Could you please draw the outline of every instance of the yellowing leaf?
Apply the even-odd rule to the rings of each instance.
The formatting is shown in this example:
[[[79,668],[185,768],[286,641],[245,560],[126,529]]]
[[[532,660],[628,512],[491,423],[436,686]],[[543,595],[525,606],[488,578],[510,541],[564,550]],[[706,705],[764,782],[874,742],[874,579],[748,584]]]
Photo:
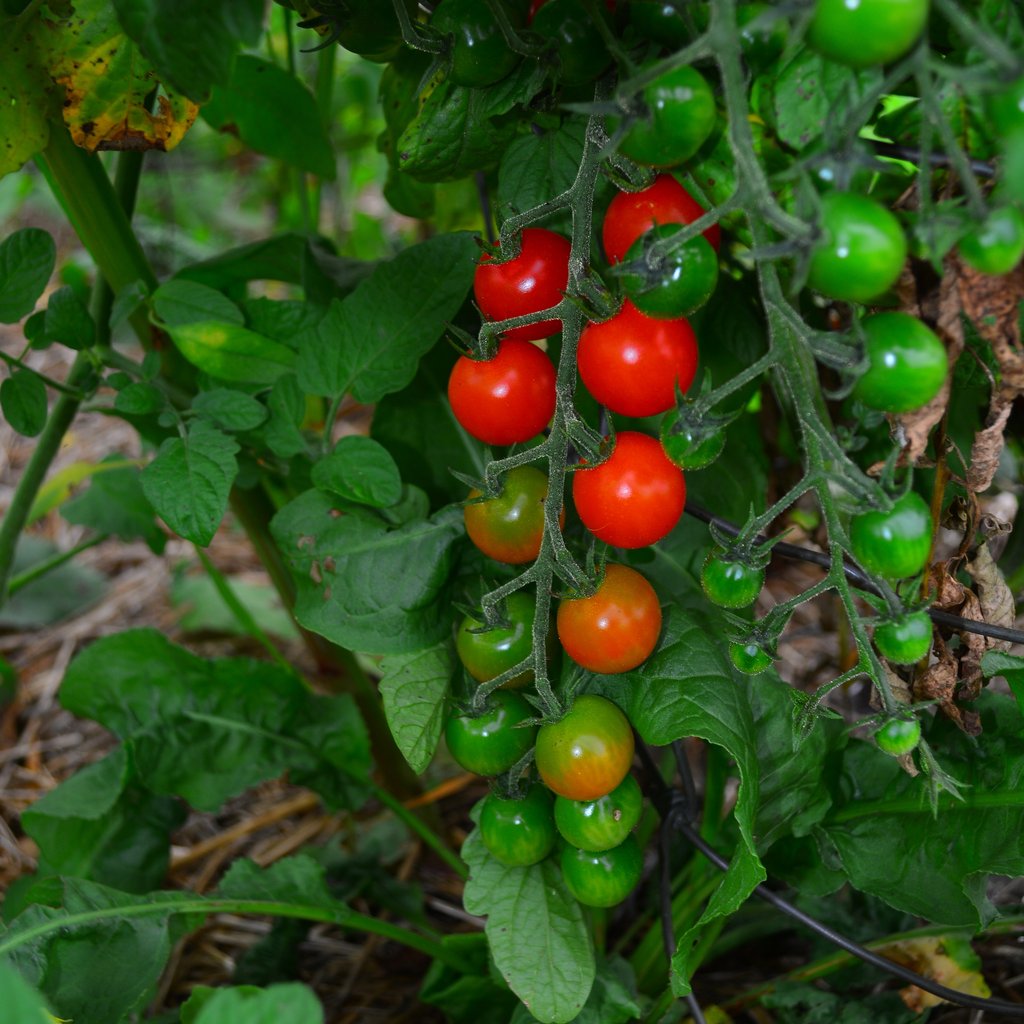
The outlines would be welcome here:
[[[882,951],[886,957],[954,990],[973,996],[987,997],[992,993],[980,972],[980,961],[965,936],[955,933],[942,936],[911,939],[888,946]],[[901,997],[908,1008],[918,1013],[945,1001],[913,985],[900,990]]]
[[[261,384],[272,384],[295,367],[296,353],[285,345],[231,323],[211,321],[166,326],[167,330],[177,348],[186,359],[201,370],[220,380]]]
[[[150,113],[144,100],[159,84],[151,66],[122,31],[113,6],[106,0],[76,0],[74,17],[61,24],[57,45],[58,52],[50,68],[53,79],[67,91],[62,114],[75,143],[88,150],[169,150],[178,144],[194,121],[198,111],[197,104],[165,89],[158,95],[156,109]]]

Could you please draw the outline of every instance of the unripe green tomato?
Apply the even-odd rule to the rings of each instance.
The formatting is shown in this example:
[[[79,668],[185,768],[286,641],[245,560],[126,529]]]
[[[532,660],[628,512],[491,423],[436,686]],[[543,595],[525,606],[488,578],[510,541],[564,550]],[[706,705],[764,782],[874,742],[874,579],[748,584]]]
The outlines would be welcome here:
[[[623,901],[640,881],[643,865],[643,854],[634,836],[630,835],[619,846],[603,852],[593,853],[568,846],[563,849],[561,857],[562,873],[567,886],[574,897],[582,904],[593,907],[611,907]]]
[[[400,24],[392,6],[383,7],[377,0],[350,0],[344,5],[344,12],[338,15],[338,24],[331,26],[330,33],[342,47],[375,63],[387,63],[395,59],[403,50],[403,42]],[[414,0],[405,0],[405,5],[411,19],[415,20],[417,6]]]
[[[921,737],[921,725],[916,719],[889,719],[875,734],[876,743],[882,751],[892,756],[902,756],[910,753],[917,747]]]
[[[684,470],[695,470],[705,468],[716,460],[723,451],[726,439],[724,429],[708,434],[685,425],[679,426],[680,415],[677,408],[666,414],[661,424],[660,437],[663,448],[671,461]]]
[[[758,645],[754,643],[731,642],[729,646],[729,655],[734,666],[741,672],[751,675],[758,675],[768,670],[774,662],[771,655]]]
[[[751,26],[754,21],[772,9],[771,5],[759,2],[739,3],[736,9],[737,24],[740,31],[740,40],[745,60],[755,69],[767,67],[783,53],[787,40],[787,19],[783,17],[776,18],[769,27],[754,30]]]
[[[518,727],[520,723],[534,717],[534,709],[520,694],[500,690],[490,695],[489,705],[481,715],[474,717],[464,714],[451,714],[445,726],[446,743],[453,758],[465,769],[480,775],[493,776],[506,771],[519,761],[533,746],[537,732],[536,727]]]
[[[641,817],[643,798],[639,785],[632,774],[628,774],[612,792],[595,800],[577,801],[560,796],[555,799],[554,817],[557,830],[568,843],[579,849],[590,852],[601,852],[620,845],[635,828]]]
[[[559,78],[562,83],[571,86],[589,82],[603,72],[611,60],[603,38],[587,11],[579,0],[548,0],[533,17],[530,27],[539,34],[554,43],[558,54],[560,67]]]
[[[825,57],[848,66],[861,68],[893,61],[908,51],[919,37],[927,24],[929,8],[928,0],[817,0],[807,34],[807,42]]]
[[[485,623],[470,615],[464,616],[456,635],[456,650],[461,662],[473,678],[482,683],[495,678],[529,656],[532,650],[532,635],[536,606],[534,598],[524,591],[517,591],[505,599],[505,616],[509,622],[508,627],[501,626],[485,629]],[[504,684],[502,689],[520,689],[533,681],[534,673],[528,670]]]
[[[483,87],[496,82],[508,75],[520,62],[521,56],[509,48],[497,20],[489,7],[478,0],[443,0],[431,19],[431,25],[439,31],[453,36],[450,78],[455,84],[470,87]],[[515,28],[522,25],[526,15],[517,4],[504,4],[505,13]]]
[[[849,533],[854,557],[863,568],[888,579],[896,580],[915,575],[925,567],[930,551],[933,526],[929,506],[916,492],[911,491],[895,502],[890,512],[875,510],[855,516],[851,520]]]
[[[825,296],[842,301],[867,303],[885,292],[897,282],[907,254],[907,242],[900,223],[890,211],[872,199],[852,193],[831,192],[821,197],[821,217],[822,237],[813,249],[809,264],[808,285]]]
[[[987,104],[994,135],[1001,138],[1009,135],[1019,129],[1024,129],[1024,75],[1005,88],[989,97]]]
[[[754,602],[764,586],[766,574],[764,569],[758,569],[737,561],[729,561],[722,558],[721,550],[709,553],[702,568],[701,575],[702,588],[710,601],[720,607],[734,609],[746,607]]]
[[[698,235],[677,246],[649,268],[643,266],[645,254],[652,242],[675,235],[681,230],[679,224],[664,224],[656,226],[636,240],[627,252],[624,263],[641,265],[641,270],[622,274],[620,278],[624,292],[638,309],[648,316],[659,319],[673,319],[690,315],[706,303],[717,285],[719,269],[717,256],[712,246],[703,235]]]
[[[885,312],[865,317],[861,323],[865,338],[865,353],[870,364],[854,387],[852,394],[870,408],[889,413],[901,413],[920,408],[937,395],[945,381],[948,370],[948,361],[945,347],[935,333],[915,317],[899,312]]]
[[[992,211],[982,224],[959,241],[959,251],[965,262],[979,272],[994,276],[1007,274],[1017,266],[1024,254],[1024,214],[1016,206],[1004,206]]]
[[[874,640],[877,650],[891,663],[899,665],[914,665],[929,654],[932,645],[933,629],[931,620],[926,611],[917,611],[902,616],[894,620],[879,624],[874,630]]]
[[[659,43],[663,49],[680,49],[692,39],[679,3],[660,0],[632,0],[629,7],[629,17],[631,26],[639,37]]]
[[[486,797],[481,809],[479,823],[483,843],[495,858],[508,867],[525,867],[538,863],[547,857],[558,839],[553,813],[551,793],[542,786],[534,784],[522,798],[502,798],[492,793]]]

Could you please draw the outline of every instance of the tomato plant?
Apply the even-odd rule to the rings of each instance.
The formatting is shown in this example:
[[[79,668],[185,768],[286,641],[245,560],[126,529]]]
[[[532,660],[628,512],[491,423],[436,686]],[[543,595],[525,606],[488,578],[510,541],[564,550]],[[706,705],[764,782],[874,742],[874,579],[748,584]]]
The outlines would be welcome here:
[[[935,333],[919,320],[904,313],[886,312],[865,317],[861,324],[865,340],[865,356],[869,364],[855,384],[853,394],[871,408],[890,413],[903,413],[919,408],[933,399],[947,378],[948,364],[945,348]]]
[[[507,339],[500,343],[494,357],[486,360],[461,356],[453,367],[448,384],[448,395],[455,418],[472,436],[489,444],[504,445],[527,441],[540,433],[550,420],[555,408],[555,371],[548,356],[536,346],[527,341]]]
[[[568,847],[563,848],[561,859],[562,873],[568,887],[577,900],[586,906],[599,907],[611,907],[623,901],[633,890],[639,882],[643,867],[642,853],[634,837],[630,835],[618,846],[612,849],[595,853]]]
[[[555,797],[554,818],[559,834],[572,846],[587,852],[602,852],[618,846],[624,842],[639,822],[643,808],[643,794],[633,774],[627,774],[621,783],[609,793],[594,800],[572,800],[562,796]]]
[[[870,197],[850,193],[830,192],[821,197],[821,238],[811,253],[808,276],[809,286],[831,298],[853,302],[868,302],[877,298],[895,284],[906,258],[907,243],[899,222],[891,212]]]
[[[473,678],[481,682],[492,680],[528,657],[532,650],[532,633],[535,615],[535,599],[524,591],[516,591],[505,600],[503,616],[509,624],[487,628],[484,622],[471,615],[464,616],[456,632],[456,650],[462,664]],[[530,684],[534,673],[528,670],[504,684],[507,689],[519,689]]]
[[[808,40],[813,47],[829,59],[858,68],[891,62],[906,53],[919,37],[927,24],[929,9],[928,0],[862,0],[855,4],[840,0],[816,0],[813,16],[808,27]]]
[[[712,246],[702,235],[673,246],[662,255],[653,249],[655,243],[665,244],[679,229],[674,225],[663,225],[654,228],[635,242],[627,253],[625,262],[628,269],[619,276],[624,292],[641,312],[651,317],[669,319],[690,315],[706,303],[713,293],[718,280],[718,261]]]
[[[533,710],[524,698],[516,693],[498,690],[490,696],[488,707],[479,715],[455,712],[449,716],[445,726],[445,740],[452,756],[465,770],[488,776],[497,775],[509,769],[527,753],[533,745],[538,729],[521,724],[533,717]]]
[[[658,225],[670,224],[689,225],[707,212],[674,176],[668,173],[658,174],[651,186],[636,192],[619,191],[609,204],[602,223],[602,247],[609,263],[621,262],[635,242],[646,232]],[[703,232],[704,236],[716,252],[720,249],[720,227],[714,223]]]
[[[536,742],[536,764],[543,782],[557,794],[572,800],[594,800],[611,792],[622,782],[629,770],[634,752],[634,736],[628,720],[615,704],[600,696],[585,694],[576,698],[571,708],[560,720],[543,724],[539,729]]]
[[[925,567],[931,548],[933,526],[929,506],[916,492],[910,491],[894,502],[890,511],[874,510],[853,517],[850,524],[850,539],[854,556],[864,568],[890,579],[899,579],[915,575]]]
[[[653,544],[667,535],[677,523],[685,506],[686,488],[682,472],[668,459],[658,440],[637,432],[624,431],[617,434],[612,454],[597,466],[578,470],[572,477],[573,498],[579,516],[588,530],[601,540],[618,547],[637,548]]]
[[[554,819],[551,793],[542,786],[534,785],[521,797],[503,798],[492,792],[484,799],[480,812],[480,825],[481,837],[488,850],[503,864],[514,867],[526,867],[545,859],[554,848],[558,836]]]
[[[892,620],[883,622],[876,626],[874,634],[874,642],[879,652],[889,661],[898,665],[912,665],[920,661],[930,653],[932,645],[933,631],[931,620],[926,611],[917,611],[904,614]]]
[[[564,236],[543,228],[527,228],[522,231],[519,254],[509,259],[498,262],[485,253],[477,267],[473,281],[473,292],[481,313],[489,320],[501,320],[540,312],[558,305],[567,286],[570,243]],[[545,320],[505,331],[504,338],[522,341],[540,340],[562,329],[559,320]]]
[[[685,392],[693,381],[697,369],[698,349],[696,338],[689,322],[682,318],[664,320],[645,315],[628,298],[610,319],[587,325],[579,339],[578,362],[580,376],[590,393],[611,411],[628,416],[640,417],[665,412],[675,404],[676,388]]]
[[[594,594],[586,597],[569,595],[560,602],[557,614],[558,637],[564,649],[574,661],[593,672],[608,674],[626,672],[640,665],[653,652],[660,634],[662,618],[658,597],[650,583],[639,573],[629,567],[617,564],[609,564]]]
[[[921,724],[915,719],[894,718],[886,722],[875,734],[875,739],[880,749],[891,756],[901,756],[909,754],[918,746],[921,738]]]

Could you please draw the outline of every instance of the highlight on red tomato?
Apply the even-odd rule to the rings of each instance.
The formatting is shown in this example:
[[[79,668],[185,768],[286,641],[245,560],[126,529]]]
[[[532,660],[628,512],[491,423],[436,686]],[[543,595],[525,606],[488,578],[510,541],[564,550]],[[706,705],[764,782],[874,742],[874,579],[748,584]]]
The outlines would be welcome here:
[[[611,201],[602,224],[602,242],[607,261],[614,264],[622,261],[629,249],[639,237],[655,226],[665,224],[689,225],[707,212],[700,204],[672,174],[663,173],[658,175],[652,185],[638,192],[619,192]],[[720,227],[715,224],[704,230],[703,235],[717,252],[720,247]]]
[[[548,491],[548,477],[534,466],[522,466],[511,469],[504,477],[501,491],[496,497],[473,501],[483,495],[477,488],[471,491],[464,509],[464,520],[467,532],[474,545],[484,554],[497,561],[517,565],[533,561],[540,551],[544,529],[544,506]],[[563,507],[560,512],[560,526],[564,526],[566,512]]]
[[[587,597],[568,596],[559,603],[556,620],[558,636],[567,654],[580,665],[596,673],[611,674],[626,672],[642,664],[654,650],[660,635],[662,616],[659,600],[651,584],[636,570],[620,564],[609,564],[594,594]]]
[[[500,342],[495,356],[489,360],[477,360],[464,355],[458,359],[449,378],[448,396],[455,418],[468,433],[487,444],[506,445],[530,440],[544,429],[554,412],[556,399],[556,372],[547,354],[528,341],[506,339]]]
[[[605,543],[624,548],[640,548],[656,543],[675,527],[685,507],[686,491],[683,473],[668,458],[657,440],[639,432],[622,431],[616,437],[612,455],[596,466],[576,471],[571,478],[575,506],[586,528]]]
[[[598,695],[585,694],[576,698],[571,708],[559,721],[542,724],[537,734],[535,754],[537,770],[546,786],[557,794],[572,800],[594,800],[611,792],[620,784],[630,770],[634,752],[634,736],[628,719],[614,703]]]
[[[627,299],[616,314],[606,321],[588,324],[581,335],[577,352],[577,359],[580,376],[591,395],[612,412],[631,417],[643,417],[668,411],[676,402],[676,388],[684,392],[690,387],[696,374],[698,359],[698,347],[694,332],[688,321],[682,317],[669,320],[656,319],[643,314]]]
[[[486,319],[494,321],[541,312],[558,305],[568,284],[570,243],[564,236],[543,228],[523,229],[519,255],[502,262],[495,261],[487,253],[483,254],[474,274],[473,290],[477,305]],[[503,338],[524,341],[538,340],[559,332],[562,328],[560,320],[546,320],[504,332]]]

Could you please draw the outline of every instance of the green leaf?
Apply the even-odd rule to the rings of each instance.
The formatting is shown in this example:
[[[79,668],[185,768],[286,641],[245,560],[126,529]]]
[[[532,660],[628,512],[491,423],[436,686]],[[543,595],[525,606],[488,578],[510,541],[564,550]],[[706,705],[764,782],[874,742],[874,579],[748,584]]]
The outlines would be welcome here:
[[[619,957],[613,957],[598,963],[595,979],[586,1004],[570,1024],[623,1024],[642,1018],[642,1009],[638,999],[636,981],[633,970],[629,962]],[[537,1019],[524,1005],[520,1003],[508,1024],[529,1024]]]
[[[852,740],[844,753],[838,778],[832,784],[833,809],[819,828],[819,840],[827,844],[853,886],[878,897],[900,910],[940,923],[980,930],[997,914],[986,893],[989,875],[1017,876],[1024,873],[1024,804],[1021,781],[1024,777],[1024,719],[1015,700],[985,690],[977,702],[983,729],[981,740],[965,735],[945,720],[935,720],[926,738],[939,755],[941,766],[965,787],[963,801],[942,797],[937,814],[933,814],[924,777],[910,778],[895,759],[882,754],[873,744]]]
[[[239,307],[218,290],[197,282],[175,277],[161,285],[153,295],[153,303],[156,314],[163,322],[171,327],[213,321],[240,326],[244,326],[244,317]]]
[[[187,811],[177,799],[152,794],[139,784],[125,748],[119,745],[109,756],[79,771],[22,812],[21,823],[40,848],[39,874],[72,875],[140,894],[160,885],[167,873],[170,857],[170,836],[183,822]]]
[[[219,131],[231,131],[252,149],[329,180],[335,178],[335,159],[316,101],[308,89],[293,75],[271,63],[251,55],[242,55],[236,60],[229,84],[214,88],[209,102],[202,107],[201,114],[210,126]]]
[[[136,460],[109,457],[103,461],[96,463],[81,461],[72,463],[50,476],[38,493],[29,516],[29,526],[68,500],[74,487],[95,475],[137,465]]]
[[[585,138],[586,120],[581,117],[571,117],[558,129],[539,136],[531,132],[523,135],[506,148],[500,165],[497,200],[500,209],[524,210],[540,204],[567,190],[575,181],[582,156]]]
[[[368,735],[352,700],[348,696],[320,697],[312,694],[297,677],[275,665],[242,659],[204,660],[175,645],[155,630],[134,630],[100,639],[76,656],[67,670],[60,692],[61,704],[74,714],[96,720],[130,744],[140,779],[154,793],[184,797],[195,808],[211,811],[246,788],[289,771],[292,782],[312,788],[331,806],[358,807],[365,797],[369,765]]]
[[[313,466],[312,479],[315,487],[350,501],[378,508],[385,508],[398,502],[402,495],[402,484],[397,466],[385,447],[367,437],[352,435],[340,439],[331,453],[322,458]]]
[[[192,401],[192,411],[212,423],[217,427],[228,432],[241,432],[255,429],[265,421],[268,415],[268,410],[261,402],[244,392],[225,388],[215,388],[208,391],[200,392]]]
[[[102,533],[113,534],[126,541],[142,539],[155,554],[163,553],[166,542],[166,535],[157,525],[153,508],[144,494],[139,469],[133,466],[124,466],[122,458],[115,456],[108,456],[101,465],[112,464],[110,471],[95,474],[88,489],[64,505],[62,515],[68,522],[88,527]]]
[[[51,1016],[41,995],[13,968],[6,963],[0,962],[0,1002],[8,1019],[19,1024],[52,1024]]]
[[[242,308],[246,317],[246,326],[257,333],[278,341],[292,348],[297,348],[297,339],[304,331],[315,329],[324,312],[309,302],[288,300],[274,300],[263,297],[258,297],[243,301]]]
[[[324,1024],[323,1010],[313,991],[305,985],[296,982],[278,984],[265,989],[246,987],[236,987],[213,990],[195,1015],[185,1015],[188,1002],[182,1009],[182,1024],[243,1024],[305,1024]]]
[[[207,101],[213,85],[225,85],[229,82],[235,55],[242,45],[256,46],[263,23],[264,7],[262,0],[113,0],[123,28],[156,68],[160,78],[172,84],[198,104]]]
[[[1005,678],[1017,702],[1019,708],[1024,709],[1024,657],[1003,652],[991,650],[983,654],[981,661],[981,670],[986,678],[1001,676]]]
[[[882,69],[874,68],[857,71],[824,58],[808,49],[799,49],[781,69],[774,84],[774,98],[778,138],[798,151],[805,148],[822,134],[827,123],[837,125],[870,92],[881,82]]]
[[[0,177],[17,170],[28,160],[44,149],[50,138],[49,117],[57,113],[54,109],[54,95],[57,91],[48,73],[50,32],[38,12],[27,21],[0,14],[0,36],[4,41],[4,60],[0,61]],[[16,322],[23,314],[6,319],[10,314],[5,299],[3,260],[0,256],[0,322]],[[42,289],[33,298],[33,304]]]
[[[185,632],[219,633],[246,636],[248,632],[225,603],[214,583],[208,576],[180,575],[171,584],[170,596],[172,605],[180,612],[179,627]],[[299,634],[276,589],[268,583],[250,582],[243,578],[230,578],[231,588],[262,630],[274,636],[286,639],[300,639]]]
[[[185,539],[204,547],[210,543],[226,512],[230,489],[237,473],[236,453],[239,447],[234,440],[202,421],[197,421],[186,438],[172,437],[164,441],[155,459],[143,470],[141,478],[145,497],[173,531]]]
[[[35,437],[41,432],[46,423],[48,408],[48,400],[46,386],[38,375],[28,370],[17,370],[0,383],[0,404],[5,418],[13,430],[26,437]]]
[[[441,943],[463,963],[463,970],[459,971],[439,960],[435,960],[428,969],[419,996],[421,1002],[440,1008],[453,1024],[507,1024],[514,1009],[521,1005],[513,993],[498,979],[491,974],[486,936],[482,932],[446,934]]]
[[[279,457],[287,459],[306,451],[308,446],[300,427],[305,418],[306,400],[295,374],[287,374],[276,382],[267,399],[270,419],[263,431],[263,436],[272,452]]]
[[[127,415],[149,415],[160,411],[166,403],[163,393],[155,386],[147,382],[133,382],[118,392],[115,398],[114,407],[120,413]]]
[[[299,381],[305,393],[330,397],[350,393],[359,401],[372,404],[387,394],[402,389],[413,379],[420,358],[429,350],[464,301],[474,274],[476,248],[469,233],[442,234],[401,252],[397,257],[381,265],[344,300],[333,302],[317,329],[302,336],[298,366]]]
[[[496,967],[537,1020],[548,1024],[572,1021],[587,1002],[595,977],[594,952],[590,934],[580,906],[567,890],[556,864],[550,859],[528,868],[506,868],[488,853],[476,828],[463,843],[462,854],[471,871],[463,893],[466,911],[487,917],[486,933]]]
[[[422,773],[433,758],[443,729],[445,718],[445,705],[453,670],[453,662],[450,643],[442,642],[430,648],[408,654],[388,656],[381,664],[382,677],[379,686],[390,730],[401,752],[415,772]]]
[[[54,270],[56,255],[55,243],[49,233],[37,228],[25,228],[11,234],[0,243],[0,323],[15,323],[32,312]],[[0,131],[0,174],[5,173],[2,169],[4,145],[20,136]],[[3,100],[3,79],[0,77],[0,101]],[[8,115],[5,111],[0,117],[0,127]],[[0,102],[0,111],[5,105]]]
[[[96,339],[96,327],[89,310],[69,285],[58,290],[51,295],[45,312],[44,331],[47,340],[58,342],[70,348],[78,350],[92,346]]]
[[[271,385],[294,368],[296,357],[292,349],[255,333],[229,323],[210,321],[168,327],[168,332],[181,354],[196,367],[213,377],[223,381]]]
[[[319,491],[308,491],[281,509],[272,522],[272,530],[297,582],[296,615],[301,624],[346,648],[373,653],[404,653],[436,644],[450,630],[449,589],[455,549],[463,535],[461,509],[447,508],[425,521],[419,519],[393,530],[372,513],[355,508],[338,510],[336,501]]]

